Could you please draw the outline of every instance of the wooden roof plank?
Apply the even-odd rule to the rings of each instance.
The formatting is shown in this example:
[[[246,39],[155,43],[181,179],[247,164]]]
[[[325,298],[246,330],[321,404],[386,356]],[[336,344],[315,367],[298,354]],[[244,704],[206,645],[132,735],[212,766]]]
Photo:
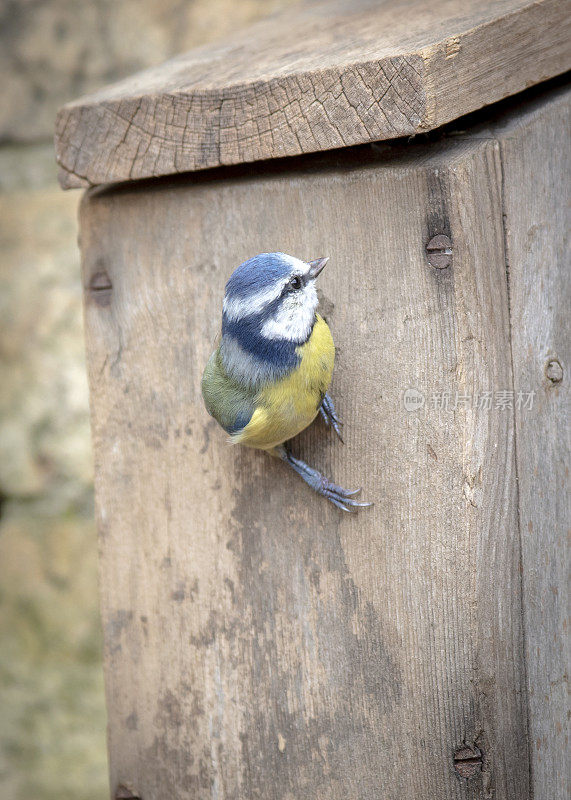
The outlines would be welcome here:
[[[400,137],[426,131],[571,69],[571,15],[566,0],[376,0],[330,0],[302,6],[247,28],[223,43],[202,47],[64,106],[56,121],[56,149],[62,187],[67,188],[138,179],[299,154]]]

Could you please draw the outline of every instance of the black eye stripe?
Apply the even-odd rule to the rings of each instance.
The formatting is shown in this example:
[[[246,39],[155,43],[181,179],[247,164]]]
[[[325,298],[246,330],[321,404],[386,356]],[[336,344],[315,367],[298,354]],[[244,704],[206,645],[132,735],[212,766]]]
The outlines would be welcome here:
[[[280,299],[286,295],[294,291],[298,291],[303,288],[307,284],[307,280],[306,276],[302,275],[293,275],[290,279],[285,285],[282,290],[280,297]],[[294,281],[298,281],[294,287],[293,283]]]

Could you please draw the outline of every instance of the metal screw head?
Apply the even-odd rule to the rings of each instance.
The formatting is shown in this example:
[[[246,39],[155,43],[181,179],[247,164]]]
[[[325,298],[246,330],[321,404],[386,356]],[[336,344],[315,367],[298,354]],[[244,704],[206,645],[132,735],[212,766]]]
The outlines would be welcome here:
[[[115,795],[115,800],[141,800],[140,795],[129,787],[121,783],[117,788]]]
[[[103,269],[101,269],[92,275],[88,285],[89,297],[94,300],[97,305],[106,306],[111,303],[112,283],[108,273]]]
[[[483,763],[483,758],[481,750],[475,745],[465,745],[455,751],[453,760],[455,770],[458,776],[465,779],[471,778],[482,771]]]
[[[547,362],[545,369],[545,374],[549,381],[553,383],[558,383],[562,381],[563,375],[563,370],[561,365],[558,359],[552,359]]]
[[[446,268],[450,266],[452,262],[452,244],[450,238],[443,234],[438,234],[430,239],[426,247],[429,263],[434,267],[440,269]]]

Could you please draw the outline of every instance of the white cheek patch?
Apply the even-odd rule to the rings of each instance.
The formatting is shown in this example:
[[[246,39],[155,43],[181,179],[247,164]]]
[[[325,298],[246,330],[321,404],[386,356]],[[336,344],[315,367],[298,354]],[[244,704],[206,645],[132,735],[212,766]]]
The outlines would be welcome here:
[[[265,322],[261,330],[261,335],[268,339],[284,339],[296,342],[304,342],[310,334],[312,327],[318,302],[317,295],[314,284],[311,280],[302,291],[293,293],[285,297],[276,314]]]

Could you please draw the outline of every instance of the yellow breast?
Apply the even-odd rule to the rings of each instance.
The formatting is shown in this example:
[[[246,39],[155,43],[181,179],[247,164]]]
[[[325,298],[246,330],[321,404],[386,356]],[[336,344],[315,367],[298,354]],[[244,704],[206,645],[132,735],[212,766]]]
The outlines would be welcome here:
[[[310,424],[317,414],[323,397],[330,384],[333,370],[335,350],[331,333],[327,324],[318,314],[310,338],[296,350],[301,359],[298,368],[282,379],[264,387],[257,398],[255,411],[247,426],[238,434],[232,438],[233,441],[261,449],[271,449],[295,436]]]

